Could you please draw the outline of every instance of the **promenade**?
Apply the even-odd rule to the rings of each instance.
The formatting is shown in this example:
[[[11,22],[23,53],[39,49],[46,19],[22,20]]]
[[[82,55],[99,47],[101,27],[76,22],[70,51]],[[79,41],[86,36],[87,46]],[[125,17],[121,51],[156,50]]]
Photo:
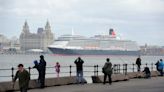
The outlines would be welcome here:
[[[88,84],[80,85],[81,84],[75,85],[77,84],[73,85],[58,86],[43,88],[45,89],[31,89],[27,92],[164,92],[164,77],[153,77],[150,79],[142,79],[144,78],[138,79],[130,79],[129,81],[113,82],[113,84],[111,85],[108,84],[104,85],[101,83],[92,84]]]

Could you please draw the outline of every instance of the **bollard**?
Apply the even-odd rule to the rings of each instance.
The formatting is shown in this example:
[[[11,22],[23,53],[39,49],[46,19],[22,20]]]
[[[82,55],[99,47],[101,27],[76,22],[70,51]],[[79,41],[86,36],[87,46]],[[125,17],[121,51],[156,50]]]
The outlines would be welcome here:
[[[123,64],[123,74],[125,74],[125,64]]]
[[[96,71],[97,70],[96,72],[97,72],[96,75],[97,73],[97,77],[98,75],[98,67],[100,66],[97,65],[96,69],[97,67]]]
[[[12,80],[13,82],[14,74],[14,67],[11,68],[12,72],[12,76],[11,74]]]
[[[72,70],[72,66],[70,64],[69,68],[70,67],[70,78],[71,76],[72,71],[71,70]]]
[[[117,75],[119,73],[118,64],[117,64],[116,68],[117,66]]]
[[[96,65],[94,65],[94,76],[96,76]]]
[[[125,75],[127,75],[127,64],[125,64]]]
[[[133,62],[132,66],[133,64],[133,71],[134,73],[134,68],[135,64]]]
[[[113,71],[114,69],[114,74],[116,74],[116,64],[114,64]]]
[[[31,67],[28,67],[29,71],[30,76],[31,74]]]
[[[117,64],[115,64],[115,74],[117,74]]]
[[[118,64],[118,73],[120,73],[121,69],[120,71],[120,66],[122,65]]]
[[[153,63],[151,63],[151,71],[153,71]]]
[[[116,63],[116,75],[118,72],[118,67]]]

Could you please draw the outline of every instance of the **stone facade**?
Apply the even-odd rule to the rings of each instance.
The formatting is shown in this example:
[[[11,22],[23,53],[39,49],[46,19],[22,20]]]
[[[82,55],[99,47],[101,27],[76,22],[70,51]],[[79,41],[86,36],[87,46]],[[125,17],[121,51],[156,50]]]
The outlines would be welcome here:
[[[47,48],[48,45],[52,44],[54,39],[53,34],[51,31],[51,28],[49,23],[48,20],[44,29],[42,28],[38,28],[38,29],[37,33],[30,33],[29,27],[27,21],[25,21],[22,32],[20,36],[20,47],[22,51],[26,51],[32,49],[40,49],[45,51],[49,50]]]
[[[4,47],[9,46],[10,46],[10,41],[11,40],[7,39],[7,37],[3,36],[5,35],[0,34],[0,52]]]

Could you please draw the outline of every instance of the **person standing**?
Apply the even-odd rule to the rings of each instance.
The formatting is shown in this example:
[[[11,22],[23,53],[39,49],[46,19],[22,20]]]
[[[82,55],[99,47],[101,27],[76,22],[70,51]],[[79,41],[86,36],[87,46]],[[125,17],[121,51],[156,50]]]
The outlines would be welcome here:
[[[57,78],[59,78],[60,69],[60,65],[59,62],[56,62],[55,69],[57,74]]]
[[[76,64],[76,70],[77,74],[76,75],[77,79],[77,83],[82,83],[83,85],[83,65],[84,61],[79,57],[73,62]]]
[[[43,55],[40,56],[40,61],[39,65],[40,73],[39,72],[40,76],[40,88],[44,88],[45,86],[45,81],[46,67],[46,62]]]
[[[23,64],[19,64],[18,67],[18,71],[17,71],[15,76],[13,80],[13,84],[17,79],[18,77],[19,80],[19,84],[20,92],[27,92],[30,78],[30,75],[28,71],[23,68]]]
[[[108,59],[107,57],[106,62],[102,69],[103,69],[104,76],[104,80],[103,84],[104,84],[106,83],[106,79],[108,75],[108,77],[110,86],[112,83],[112,77],[111,79],[113,69],[112,68],[112,62],[111,64],[109,57]]]
[[[159,60],[155,63],[156,67],[156,69],[159,73],[160,72],[159,67]]]
[[[38,82],[40,86],[40,73],[41,73],[39,68],[39,64],[37,60],[36,61],[35,59],[33,68],[36,68],[39,74],[37,82]]]
[[[140,72],[141,66],[141,60],[140,56],[136,59],[137,71]]]
[[[160,67],[158,67],[160,72],[160,76],[163,76],[163,72],[164,64],[162,59],[160,59],[159,66]]]

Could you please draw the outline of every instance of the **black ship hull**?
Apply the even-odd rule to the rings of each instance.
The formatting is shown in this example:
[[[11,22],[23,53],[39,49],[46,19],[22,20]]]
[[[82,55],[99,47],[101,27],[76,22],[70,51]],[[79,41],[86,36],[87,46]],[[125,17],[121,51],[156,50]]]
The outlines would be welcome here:
[[[50,48],[49,46],[49,50],[52,51],[53,54],[57,54],[70,55],[140,55],[140,52],[138,51],[128,51],[114,50],[92,50],[78,49],[70,49],[56,48]]]

